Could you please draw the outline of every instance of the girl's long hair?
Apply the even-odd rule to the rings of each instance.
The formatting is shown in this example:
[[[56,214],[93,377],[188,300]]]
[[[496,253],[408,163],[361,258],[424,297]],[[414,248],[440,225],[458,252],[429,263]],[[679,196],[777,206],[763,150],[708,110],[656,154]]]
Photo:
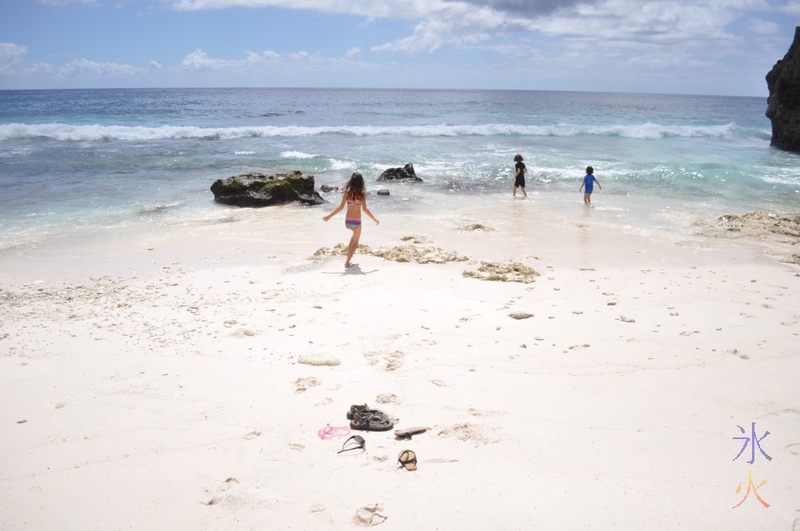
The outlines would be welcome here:
[[[350,200],[362,200],[366,195],[366,191],[363,176],[358,172],[354,172],[348,181],[345,186],[345,193]]]

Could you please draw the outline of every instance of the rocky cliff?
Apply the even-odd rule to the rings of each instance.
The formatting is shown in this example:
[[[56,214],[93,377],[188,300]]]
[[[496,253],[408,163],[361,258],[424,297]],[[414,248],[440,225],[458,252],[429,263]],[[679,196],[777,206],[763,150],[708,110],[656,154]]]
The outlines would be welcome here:
[[[769,93],[768,105],[766,115],[772,121],[772,134],[771,145],[784,150],[800,152],[800,27],[797,26],[793,42],[784,58],[778,61],[766,77]]]

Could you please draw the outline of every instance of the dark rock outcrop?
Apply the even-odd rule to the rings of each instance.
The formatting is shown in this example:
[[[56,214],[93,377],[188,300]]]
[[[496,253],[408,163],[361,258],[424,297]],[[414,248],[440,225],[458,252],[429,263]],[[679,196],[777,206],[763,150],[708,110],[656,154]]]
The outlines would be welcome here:
[[[390,168],[384,171],[377,179],[378,182],[389,181],[408,181],[419,182],[423,181],[416,174],[412,163],[407,163],[403,168]]]
[[[304,176],[299,170],[286,174],[276,174],[268,176],[258,173],[251,173],[220,179],[214,182],[210,188],[216,202],[243,207],[263,207],[295,202],[301,202],[305,204],[316,205],[327,203],[315,190],[314,176]]]
[[[769,93],[768,106],[765,114],[772,121],[772,134],[771,145],[784,150],[800,152],[800,27],[796,27],[794,40],[785,57],[778,61],[766,77]]]

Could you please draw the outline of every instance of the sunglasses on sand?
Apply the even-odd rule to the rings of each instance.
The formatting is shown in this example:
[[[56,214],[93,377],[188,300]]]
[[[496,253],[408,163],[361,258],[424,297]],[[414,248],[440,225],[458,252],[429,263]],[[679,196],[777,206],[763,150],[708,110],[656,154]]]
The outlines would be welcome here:
[[[341,451],[336,453],[339,454],[348,451],[360,449],[365,450],[365,439],[359,435],[355,435],[348,438],[344,443]]]

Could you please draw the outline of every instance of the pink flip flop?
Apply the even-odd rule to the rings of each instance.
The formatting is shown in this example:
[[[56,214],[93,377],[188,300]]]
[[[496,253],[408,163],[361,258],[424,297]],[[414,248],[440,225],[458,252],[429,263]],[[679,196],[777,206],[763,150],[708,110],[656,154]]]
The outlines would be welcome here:
[[[339,437],[348,436],[351,430],[349,426],[336,427],[328,425],[324,428],[318,430],[318,435],[321,439],[326,440],[330,440],[334,437]]]

